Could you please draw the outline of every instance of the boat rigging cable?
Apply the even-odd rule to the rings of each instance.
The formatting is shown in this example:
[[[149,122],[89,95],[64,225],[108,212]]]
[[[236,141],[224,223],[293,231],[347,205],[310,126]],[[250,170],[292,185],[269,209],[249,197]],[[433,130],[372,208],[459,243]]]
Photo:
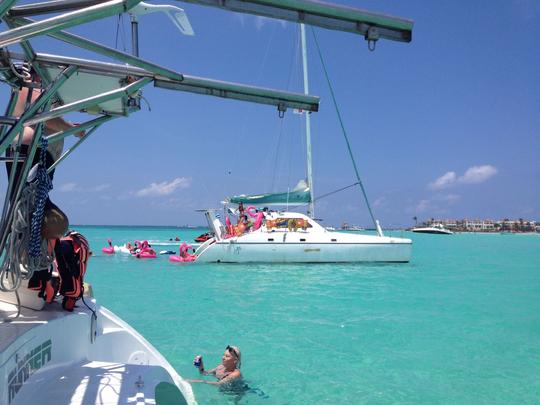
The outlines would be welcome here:
[[[275,151],[274,167],[272,173],[272,180],[270,189],[273,193],[275,191],[276,177],[278,170],[278,165],[280,156],[281,142],[283,136],[284,130],[284,117],[280,117],[279,134]],[[286,90],[290,90],[292,82],[292,78],[296,71],[298,62],[297,58],[300,39],[297,32],[292,51],[291,61],[288,74]],[[288,192],[289,194],[290,178],[290,161],[289,163],[289,173],[287,185],[288,187]]]
[[[325,63],[319,45],[314,29],[311,27],[312,33],[317,50],[329,88],[332,98],[333,102],[341,127],[343,135],[345,139],[349,154],[353,165],[357,180],[357,183],[360,187],[371,218],[374,224],[376,229],[380,228],[374,216],[368,197],[361,179],[359,173],[352,151],[350,144],[337,102],[333,89]]]
[[[329,196],[340,192],[355,186],[360,184],[359,182],[355,182],[355,183],[349,185],[330,192],[324,194],[316,197],[315,199],[314,197],[314,202]]]

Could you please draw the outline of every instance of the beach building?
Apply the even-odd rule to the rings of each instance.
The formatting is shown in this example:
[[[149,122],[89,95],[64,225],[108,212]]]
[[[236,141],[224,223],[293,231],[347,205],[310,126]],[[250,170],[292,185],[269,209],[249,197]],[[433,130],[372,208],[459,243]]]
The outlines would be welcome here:
[[[536,221],[525,220],[521,218],[517,220],[512,220],[508,219],[498,220],[487,219],[483,220],[479,219],[463,219],[459,220],[451,219],[439,219],[431,218],[431,219],[422,223],[426,226],[432,226],[436,224],[441,224],[446,228],[453,231],[462,232],[499,232],[503,231],[516,232],[540,232],[540,227],[538,226]]]

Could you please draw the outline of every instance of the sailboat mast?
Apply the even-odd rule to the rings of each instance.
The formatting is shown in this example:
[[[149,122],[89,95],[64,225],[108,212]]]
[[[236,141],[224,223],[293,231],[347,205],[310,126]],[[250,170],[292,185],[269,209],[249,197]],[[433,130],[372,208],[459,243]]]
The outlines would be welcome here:
[[[306,138],[307,158],[307,179],[310,192],[310,202],[308,208],[308,215],[313,219],[315,215],[314,208],[314,196],[313,185],[312,162],[311,134],[310,115],[309,111],[305,111]],[[307,63],[307,50],[306,43],[305,26],[301,22],[300,27],[303,68],[304,94],[309,94],[308,70]]]

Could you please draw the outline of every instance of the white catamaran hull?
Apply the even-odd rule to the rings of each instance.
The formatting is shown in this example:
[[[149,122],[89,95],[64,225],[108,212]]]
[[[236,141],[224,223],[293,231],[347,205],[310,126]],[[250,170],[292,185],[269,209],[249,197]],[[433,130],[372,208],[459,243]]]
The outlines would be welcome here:
[[[198,262],[217,262],[236,263],[255,262],[278,263],[320,263],[353,262],[409,262],[411,257],[412,243],[411,239],[329,231],[312,219],[301,213],[289,212],[270,212],[265,215],[266,223],[256,230],[245,232],[237,236],[231,236],[225,233],[225,228],[213,211],[209,210],[205,213],[210,228],[216,236],[202,244],[195,252]]]
[[[217,262],[232,263],[255,262],[284,263],[325,263],[348,262],[410,262],[412,245],[408,243],[356,243],[345,244],[315,243],[246,243],[231,241],[220,241],[212,244],[198,256],[197,261],[202,262]]]

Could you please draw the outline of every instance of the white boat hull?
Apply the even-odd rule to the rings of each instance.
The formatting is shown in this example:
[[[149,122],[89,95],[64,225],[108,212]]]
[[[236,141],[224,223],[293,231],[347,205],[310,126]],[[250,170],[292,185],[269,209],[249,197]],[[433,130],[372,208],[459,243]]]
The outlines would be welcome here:
[[[451,235],[454,233],[442,227],[425,227],[423,228],[413,228],[411,231],[415,233],[436,234],[447,235]]]
[[[324,228],[314,220],[301,213],[287,212],[273,212],[265,214],[265,223],[260,228],[231,237],[225,233],[222,224],[212,211],[206,211],[209,226],[216,236],[202,244],[195,252],[198,262],[244,263],[251,262],[278,263],[321,263],[374,262],[410,262],[413,242],[409,239],[381,236],[371,235],[330,231]]]
[[[409,239],[391,238],[381,238],[373,236],[366,236],[372,240],[341,243],[329,242],[310,243],[302,242],[266,242],[244,241],[240,238],[212,242],[202,248],[198,253],[197,262],[203,262],[243,263],[249,262],[288,263],[326,263],[349,262],[409,262],[411,257],[412,245]]]
[[[105,308],[97,306],[97,322],[82,304],[72,313],[61,310],[59,303],[52,303],[39,312],[23,308],[22,316],[7,324],[0,324],[0,404],[12,405],[40,403],[45,405],[60,404],[95,405],[137,403],[154,403],[165,390],[169,399],[174,398],[173,404],[196,404],[190,385],[182,379],[157,350],[132,328]],[[4,315],[10,304],[0,301],[0,311]]]
[[[202,262],[244,263],[249,262],[288,263],[326,263],[349,262],[409,262],[412,248],[410,244],[349,244],[345,245],[311,244],[294,245],[290,244],[274,244],[270,246],[266,244],[230,243],[218,243],[211,249],[198,257],[197,261]]]

